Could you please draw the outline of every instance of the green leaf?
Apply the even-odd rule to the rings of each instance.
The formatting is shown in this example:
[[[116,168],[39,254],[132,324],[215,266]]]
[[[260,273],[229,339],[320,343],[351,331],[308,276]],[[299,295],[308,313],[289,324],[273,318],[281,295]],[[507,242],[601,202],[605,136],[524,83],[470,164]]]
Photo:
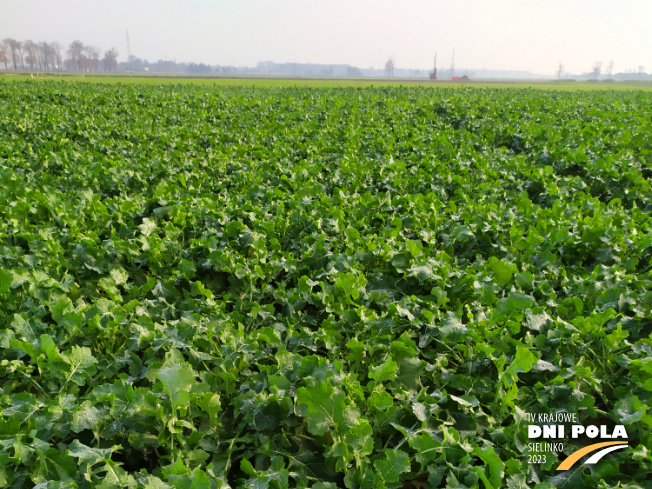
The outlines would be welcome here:
[[[10,270],[0,269],[0,294],[7,294],[10,292],[13,281],[13,275]]]
[[[6,417],[10,417],[21,422],[25,422],[41,409],[41,403],[37,399],[35,395],[25,392],[12,395],[10,398],[10,405],[2,410],[2,415]]]
[[[25,341],[21,341],[13,338],[10,342],[11,347],[20,349],[30,356],[32,362],[36,362],[41,354],[39,349],[30,343]]]
[[[506,373],[515,377],[518,373],[525,372],[523,373],[529,372],[536,363],[538,359],[536,355],[531,352],[528,348],[524,347],[518,347],[516,354],[514,359],[507,369]]]
[[[324,381],[319,381],[314,385],[297,389],[297,415],[307,418],[308,430],[315,435],[324,435],[331,427],[339,431],[343,431],[357,424],[359,414],[353,407],[352,403],[341,390]]]
[[[377,460],[373,463],[376,471],[377,480],[383,482],[398,482],[401,474],[410,472],[411,468],[408,455],[404,452],[400,450],[394,449],[385,452],[385,458]]]
[[[535,275],[530,272],[526,271],[515,274],[515,279],[516,283],[523,289],[530,290],[534,288]]]
[[[432,266],[424,265],[414,265],[409,268],[408,272],[408,276],[412,277],[416,277],[418,279],[422,281],[430,280],[437,277],[433,270]]]
[[[352,426],[346,437],[347,442],[355,457],[359,460],[373,453],[373,430],[371,425],[365,419],[360,419],[358,424]]]
[[[474,237],[473,233],[468,226],[464,225],[456,225],[452,230],[452,234],[456,240],[461,242],[465,242]]]
[[[210,480],[204,471],[197,468],[185,474],[177,475],[169,475],[168,480],[172,486],[179,489],[212,489]]]
[[[459,340],[468,330],[466,326],[462,323],[455,313],[448,311],[442,320],[439,328],[442,338],[455,341]]]
[[[504,474],[505,465],[495,451],[493,447],[490,446],[483,449],[475,447],[472,453],[482,459],[489,471],[489,480],[493,488],[497,488],[502,487],[502,482]]]
[[[643,417],[648,409],[639,399],[637,396],[632,395],[625,399],[622,399],[617,402],[615,406],[614,413],[621,424],[629,425],[640,421]]]
[[[345,228],[345,233],[347,237],[351,242],[355,242],[359,240],[361,237],[359,231],[354,228],[350,227]]]
[[[534,331],[538,332],[543,331],[543,329],[551,320],[550,316],[545,313],[535,314],[528,312],[527,315],[527,319],[526,323],[528,328]]]
[[[423,422],[426,421],[427,417],[428,411],[426,407],[423,403],[417,402],[416,402],[412,404],[412,411],[418,420]]]
[[[340,287],[349,295],[356,301],[360,296],[358,285],[363,286],[365,281],[362,278],[362,283],[359,284],[359,278],[355,274],[351,273],[346,273],[342,274],[339,274],[337,279],[335,283],[336,286]]]
[[[498,321],[507,319],[511,317],[515,314],[518,314],[530,307],[534,304],[534,299],[527,295],[511,292],[508,297],[499,300],[495,310],[494,319]]]
[[[415,460],[421,464],[421,468],[422,470],[428,466],[432,462],[442,454],[442,444],[429,433],[422,433],[411,437],[408,440],[410,447],[414,449],[417,453]]]
[[[105,460],[109,460],[114,450],[113,448],[103,449],[99,448],[92,448],[82,444],[79,440],[75,439],[68,447],[68,453],[73,457],[77,458],[82,462],[87,464],[90,466]],[[120,447],[113,447],[118,448]]]
[[[369,372],[369,378],[373,379],[377,383],[379,383],[396,379],[397,375],[398,364],[389,357],[383,364],[371,368]]]
[[[163,385],[164,391],[170,395],[173,410],[180,406],[186,406],[189,402],[189,392],[195,381],[195,374],[191,369],[177,364],[159,369],[156,375]]]
[[[148,218],[144,218],[142,222],[143,223],[139,225],[139,228],[143,236],[148,237],[149,237],[156,228],[157,227],[156,222]]]
[[[417,242],[409,240],[407,240],[406,243],[408,250],[410,254],[413,258],[417,257],[422,254],[422,251]]]
[[[219,423],[218,413],[222,411],[220,396],[211,392],[206,392],[201,399],[200,406],[209,416],[211,424],[214,426],[218,425]]]
[[[9,453],[0,453],[0,487],[8,487],[13,479],[13,475],[14,471],[12,467],[8,467],[11,465],[15,465],[10,461],[10,457]]]
[[[121,285],[125,284],[128,280],[129,276],[124,268],[120,267],[112,269],[109,273],[111,277],[116,285]]]
[[[74,310],[71,300],[67,296],[50,308],[53,319],[59,324],[63,324],[65,317],[66,313]]]
[[[504,286],[511,280],[512,274],[517,272],[519,270],[513,264],[507,263],[495,257],[490,257],[486,263],[486,267],[493,272],[494,277],[495,281],[498,285]]]
[[[100,411],[93,406],[90,401],[86,400],[74,411],[72,418],[71,427],[74,432],[78,433],[86,429],[95,430],[98,426],[101,420]]]
[[[159,478],[151,475],[148,475],[144,478],[145,482],[143,489],[172,489],[173,486],[166,483]]]
[[[509,489],[530,489],[530,487],[527,483],[526,475],[522,474],[515,474],[508,477],[506,488]]]
[[[66,481],[71,479],[77,472],[77,465],[74,460],[68,455],[53,448],[49,448],[44,451],[38,451],[37,461],[31,474],[31,481],[37,484],[55,480],[58,481]]]
[[[41,346],[41,350],[46,353],[48,360],[49,365],[58,369],[65,368],[60,366],[63,364],[70,364],[67,358],[61,355],[52,338],[52,337],[46,334],[40,335]]]
[[[241,470],[252,478],[245,481],[243,487],[254,489],[262,489],[288,487],[289,472],[284,466],[283,458],[276,456],[271,459],[269,469],[264,471],[256,471],[248,461],[241,461]],[[193,486],[192,489],[204,489],[202,485],[202,488]],[[209,485],[206,489],[210,489]]]
[[[75,345],[67,356],[71,365],[71,369],[68,375],[69,380],[80,386],[82,386],[94,375],[96,370],[94,367],[98,362],[96,358],[92,354],[90,349],[86,347],[80,347]]]
[[[135,482],[134,478],[115,462],[111,461],[107,461],[104,468],[105,473],[100,482],[96,487],[99,489],[109,489],[119,487],[126,487],[133,486]]]

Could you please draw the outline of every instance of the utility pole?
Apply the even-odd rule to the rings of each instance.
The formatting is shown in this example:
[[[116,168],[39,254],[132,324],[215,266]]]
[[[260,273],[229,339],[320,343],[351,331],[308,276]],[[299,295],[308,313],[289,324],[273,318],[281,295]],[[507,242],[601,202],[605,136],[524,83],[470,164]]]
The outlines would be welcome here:
[[[131,71],[131,57],[132,57],[130,41],[128,30],[128,27],[126,30],[127,52],[128,50],[128,71]]]
[[[434,63],[433,70],[430,74],[430,75],[429,79],[432,81],[436,81],[437,79],[437,53],[435,53],[434,59]]]
[[[452,79],[454,75],[455,51],[455,49],[453,49],[451,65],[450,72],[451,70],[451,75],[450,73],[451,79]]]

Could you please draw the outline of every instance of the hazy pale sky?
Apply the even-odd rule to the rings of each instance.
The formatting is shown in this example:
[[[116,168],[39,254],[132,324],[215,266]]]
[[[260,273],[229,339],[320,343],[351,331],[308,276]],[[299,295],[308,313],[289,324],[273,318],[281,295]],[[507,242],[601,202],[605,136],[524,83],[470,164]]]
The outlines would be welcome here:
[[[153,61],[163,58],[225,65],[254,66],[258,61],[336,63],[382,68],[389,56],[394,57],[396,67],[430,69],[437,51],[439,68],[449,68],[454,49],[456,69],[531,70],[535,73],[553,74],[562,61],[566,71],[580,73],[589,71],[595,62],[614,63],[614,72],[637,70],[640,65],[652,72],[652,0],[380,0],[12,0],[0,0],[0,40],[9,37],[21,40],[58,41],[66,46],[75,39],[102,49],[117,47],[122,61],[127,57],[126,31],[128,27],[133,55]]]

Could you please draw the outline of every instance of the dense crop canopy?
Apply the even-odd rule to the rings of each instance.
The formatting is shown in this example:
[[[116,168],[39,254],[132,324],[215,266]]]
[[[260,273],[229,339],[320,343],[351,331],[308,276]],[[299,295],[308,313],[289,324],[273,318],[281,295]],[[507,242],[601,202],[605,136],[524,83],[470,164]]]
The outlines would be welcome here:
[[[0,487],[280,488],[561,487],[651,487],[652,258],[652,95],[641,92],[547,92],[531,90],[422,89],[234,88],[24,82],[0,85]],[[570,444],[563,454],[548,453],[545,464],[529,464],[525,412],[565,411],[626,426],[630,445],[595,464],[556,474],[554,467],[579,445]]]

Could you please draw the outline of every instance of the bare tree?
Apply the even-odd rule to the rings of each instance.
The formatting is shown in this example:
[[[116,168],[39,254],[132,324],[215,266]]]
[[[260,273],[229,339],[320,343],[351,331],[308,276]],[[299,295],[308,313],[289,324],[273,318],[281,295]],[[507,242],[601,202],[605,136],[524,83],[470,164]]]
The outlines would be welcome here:
[[[564,69],[564,67],[561,61],[560,60],[558,67],[557,74],[557,78],[560,79]]]
[[[592,70],[592,74],[593,78],[598,79],[600,76],[602,68],[602,63],[603,62],[599,61],[594,63]]]
[[[46,42],[41,42],[38,44],[39,52],[40,50],[39,56],[42,62],[42,69],[46,70],[46,71],[50,69],[50,65],[53,64],[52,47]]]
[[[387,61],[385,65],[385,70],[388,77],[393,77],[394,69],[394,60],[390,57]]]
[[[103,60],[104,66],[104,70],[110,72],[115,72],[117,65],[117,58],[119,54],[115,48],[111,48],[110,50],[105,51]]]
[[[84,46],[82,42],[78,40],[74,40],[70,45],[68,49],[68,56],[71,63],[77,70],[81,72],[83,67],[84,50]]]
[[[35,65],[39,64],[37,44],[31,40],[26,40],[23,44],[26,54],[26,60],[30,67],[30,70],[33,70]]]
[[[81,65],[82,63],[82,71],[87,72],[92,71],[93,67],[93,62],[92,57],[93,53],[92,51],[92,47],[88,46],[84,46],[81,54],[82,58]]]
[[[11,61],[9,57],[9,48],[8,44],[4,41],[3,40],[0,44],[0,63],[4,63],[5,69],[6,71],[8,68],[8,63]]]
[[[13,65],[13,69],[16,70],[19,68],[19,59],[21,68],[22,66],[22,46],[21,42],[11,38],[7,38],[4,42],[8,45],[11,52]]]
[[[95,72],[99,71],[100,49],[96,47],[92,46],[87,46],[83,49],[88,61],[86,65],[90,65],[91,71],[95,71]]]
[[[15,45],[16,41],[11,38],[7,38],[3,40],[3,44],[7,46],[7,47],[11,52],[11,60],[13,64],[13,69],[16,69],[16,49]]]
[[[61,46],[59,42],[55,41],[50,44],[52,52],[53,62],[55,68],[61,71],[63,62],[61,52]]]
[[[20,41],[16,41],[16,51],[20,60],[20,64],[23,70],[25,66],[23,52],[23,46],[21,42]]]

